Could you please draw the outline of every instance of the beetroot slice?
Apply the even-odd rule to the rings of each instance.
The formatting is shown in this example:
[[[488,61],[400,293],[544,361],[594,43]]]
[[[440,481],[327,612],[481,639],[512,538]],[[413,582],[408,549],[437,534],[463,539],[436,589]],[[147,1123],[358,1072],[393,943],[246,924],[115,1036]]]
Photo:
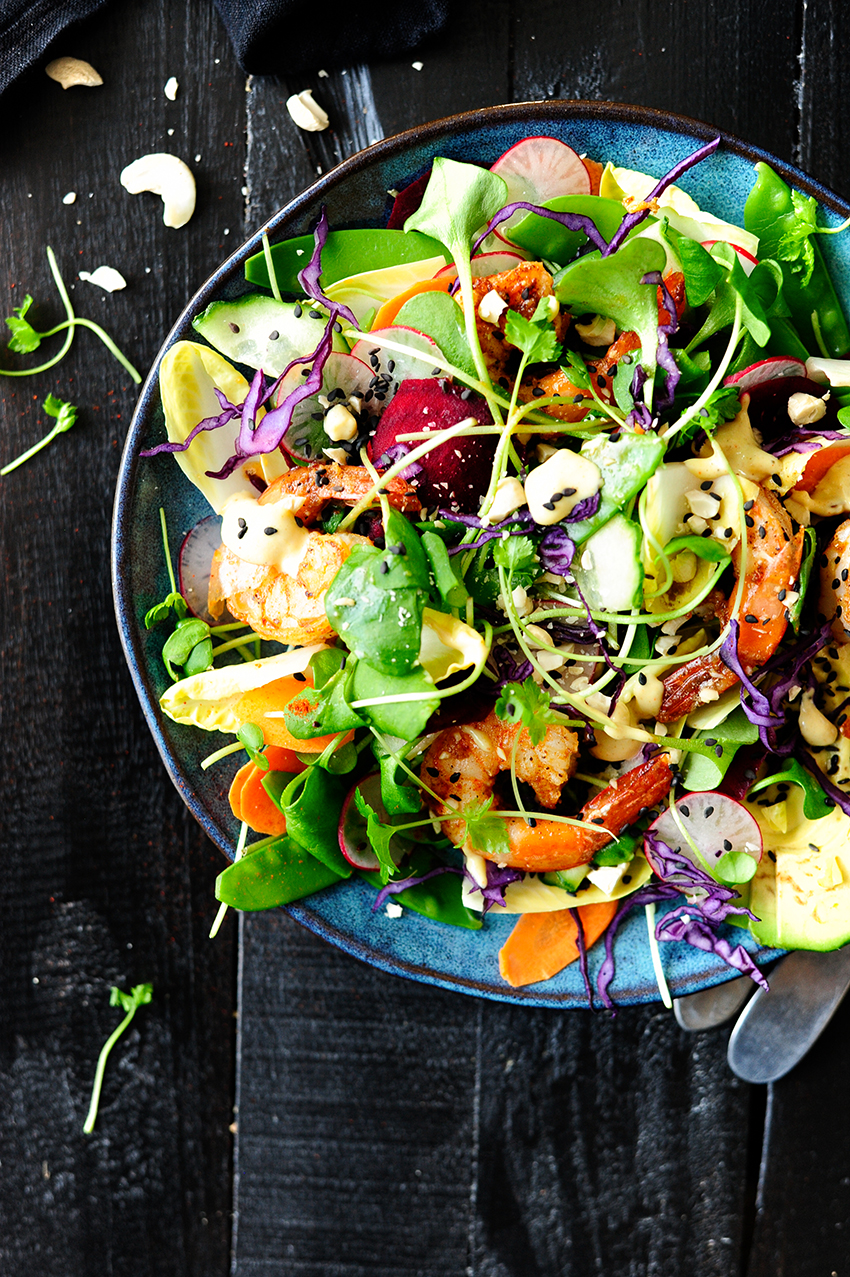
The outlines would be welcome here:
[[[387,225],[387,229],[402,229],[406,220],[416,212],[420,206],[431,174],[429,170],[400,191],[394,200]]]
[[[750,401],[748,413],[752,426],[759,431],[768,450],[774,441],[781,440],[794,433],[794,427],[788,415],[788,401],[794,393],[805,393],[821,399],[826,388],[805,377],[790,376],[760,383],[749,391]],[[833,395],[826,403],[826,414],[813,429],[836,429],[839,404]]]
[[[369,446],[370,455],[376,466],[390,449],[392,455],[378,467],[385,470],[396,459],[394,446],[400,433],[446,429],[472,416],[482,425],[492,424],[492,418],[484,400],[452,386],[441,379],[408,379],[402,383],[396,395],[384,412]],[[424,507],[438,506],[460,513],[475,513],[489,482],[496,445],[496,436],[488,435],[478,439],[470,436],[454,439],[436,448],[417,463],[416,473],[403,475],[416,489]],[[419,445],[415,442],[407,442],[408,451]]]

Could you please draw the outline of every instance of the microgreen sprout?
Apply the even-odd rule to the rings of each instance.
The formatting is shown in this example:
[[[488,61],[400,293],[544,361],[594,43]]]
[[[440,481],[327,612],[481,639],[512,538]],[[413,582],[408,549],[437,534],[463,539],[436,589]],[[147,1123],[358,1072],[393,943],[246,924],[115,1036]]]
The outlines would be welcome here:
[[[43,404],[44,411],[50,416],[56,418],[56,423],[50,431],[39,441],[1,469],[0,474],[4,476],[17,468],[50,444],[58,435],[71,429],[76,421],[78,409],[73,404],[59,399],[52,394],[49,394]]]
[[[129,1026],[139,1006],[149,1003],[152,998],[153,984],[143,983],[132,987],[130,993],[125,993],[114,985],[110,991],[110,1006],[120,1006],[125,1012],[124,1018],[109,1037],[102,1048],[97,1063],[90,1104],[83,1130],[85,1134],[92,1134],[97,1116],[105,1068],[108,1057],[115,1044]]]
[[[31,353],[39,348],[41,341],[64,331],[66,335],[62,348],[51,359],[35,368],[18,370],[0,369],[0,375],[17,377],[34,375],[45,371],[59,363],[69,350],[76,327],[85,327],[95,333],[115,358],[125,368],[136,385],[141,382],[141,375],[123,354],[102,327],[89,319],[76,316],[59,270],[52,248],[48,246],[46,251],[51,272],[67,314],[67,319],[45,332],[37,332],[25,317],[34,299],[27,293],[21,306],[13,309],[13,315],[7,318],[6,322],[12,333],[8,348],[16,353]]]

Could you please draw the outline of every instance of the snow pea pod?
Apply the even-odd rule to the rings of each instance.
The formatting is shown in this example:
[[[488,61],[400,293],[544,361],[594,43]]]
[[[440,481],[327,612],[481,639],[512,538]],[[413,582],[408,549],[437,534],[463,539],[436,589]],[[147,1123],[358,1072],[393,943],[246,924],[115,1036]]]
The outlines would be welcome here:
[[[324,287],[355,274],[438,256],[447,257],[443,247],[434,239],[418,232],[372,228],[356,228],[329,232],[323,252],[321,283]],[[271,255],[280,292],[304,295],[304,290],[296,277],[309,261],[314,249],[314,236],[310,234],[271,245]],[[270,284],[265,254],[261,252],[246,260],[245,275],[247,282],[268,288]]]
[[[313,856],[286,835],[253,852],[248,849],[243,857],[232,864],[219,875],[216,881],[215,893],[218,900],[234,908],[245,911],[263,910],[291,903],[341,881],[342,877]]]
[[[787,262],[779,262],[783,275],[783,290],[794,324],[811,354],[820,352],[813,321],[815,315],[826,355],[833,358],[844,357],[850,349],[850,331],[818,244],[813,238],[814,265],[809,283],[804,285]],[[791,189],[765,162],[756,164],[757,178],[745,204],[745,228],[760,237],[759,257],[777,259],[777,253],[784,234],[791,229],[797,217],[793,205]]]

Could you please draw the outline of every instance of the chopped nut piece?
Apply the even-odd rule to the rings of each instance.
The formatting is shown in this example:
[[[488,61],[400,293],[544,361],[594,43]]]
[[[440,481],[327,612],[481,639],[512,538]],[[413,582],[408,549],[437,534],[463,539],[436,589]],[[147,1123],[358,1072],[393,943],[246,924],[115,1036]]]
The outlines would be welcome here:
[[[147,191],[161,196],[164,205],[163,224],[172,228],[180,228],[189,221],[194,211],[196,194],[195,179],[190,169],[181,159],[168,153],[155,153],[141,157],[123,169],[120,176],[121,183],[132,195]]]
[[[106,291],[111,292],[123,289],[127,286],[126,281],[119,271],[109,266],[102,265],[93,272],[79,271],[79,278],[84,281],[89,282]]]
[[[306,131],[322,131],[329,126],[329,118],[326,112],[313,100],[312,90],[308,89],[298,94],[294,94],[287,99],[286,106],[291,117],[297,126]]]
[[[164,87],[164,94],[168,100],[175,101],[176,99],[178,88],[178,82],[175,76],[171,76],[167,81]]]
[[[74,86],[93,87],[102,85],[103,81],[98,72],[86,61],[70,57],[64,57],[51,61],[45,69],[48,76],[62,85],[64,90]]]
[[[794,425],[801,426],[808,426],[822,419],[826,412],[826,400],[829,396],[828,394],[822,398],[802,392],[796,392],[789,397],[787,408],[789,417]]]

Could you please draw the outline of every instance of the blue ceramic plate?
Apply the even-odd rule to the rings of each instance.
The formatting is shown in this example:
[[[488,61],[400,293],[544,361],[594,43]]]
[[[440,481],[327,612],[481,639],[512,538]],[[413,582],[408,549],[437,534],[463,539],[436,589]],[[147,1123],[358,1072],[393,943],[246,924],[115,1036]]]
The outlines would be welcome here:
[[[141,394],[126,443],[116,494],[113,536],[113,570],[117,617],[126,655],[145,714],[165,764],[184,801],[210,837],[232,860],[238,828],[227,803],[227,791],[238,762],[231,758],[204,774],[198,765],[221,738],[173,723],[161,714],[157,700],[168,684],[160,657],[163,635],[143,629],[143,614],[168,591],[160,537],[158,507],[165,506],[174,555],[184,534],[210,509],[169,456],[139,460],[139,450],[165,438],[157,386],[158,359],[177,339],[197,339],[190,321],[212,301],[249,292],[243,273],[245,258],[261,249],[260,231],[223,264],[186,307],[166,341]],[[338,166],[276,214],[266,228],[273,242],[311,231],[324,204],[332,228],[385,225],[391,201],[387,190],[400,189],[427,169],[435,156],[488,164],[523,137],[542,133],[564,140],[580,153],[659,175],[718,132],[705,124],[641,108],[602,103],[549,102],[496,107],[452,117],[375,144]],[[398,920],[370,910],[375,895],[366,885],[355,881],[327,890],[289,909],[300,922],[341,949],[387,971],[483,997],[533,1006],[586,1006],[577,964],[546,983],[512,991],[498,976],[498,951],[515,920],[489,914],[480,933],[436,924],[408,911]],[[688,174],[681,183],[705,209],[739,224],[753,179],[752,163],[765,158],[794,186],[817,197],[824,207],[844,218],[848,211],[838,199],[791,167],[724,134],[720,151]],[[611,991],[621,1005],[658,1001],[643,911],[638,909],[624,924],[616,940],[617,976]],[[673,994],[680,996],[730,978],[734,973],[717,959],[680,943],[661,946],[666,976]],[[829,237],[824,247],[841,294],[850,298],[850,251],[842,237]],[[729,928],[730,935],[758,953],[747,932]],[[591,955],[591,975],[600,963],[599,946]]]

